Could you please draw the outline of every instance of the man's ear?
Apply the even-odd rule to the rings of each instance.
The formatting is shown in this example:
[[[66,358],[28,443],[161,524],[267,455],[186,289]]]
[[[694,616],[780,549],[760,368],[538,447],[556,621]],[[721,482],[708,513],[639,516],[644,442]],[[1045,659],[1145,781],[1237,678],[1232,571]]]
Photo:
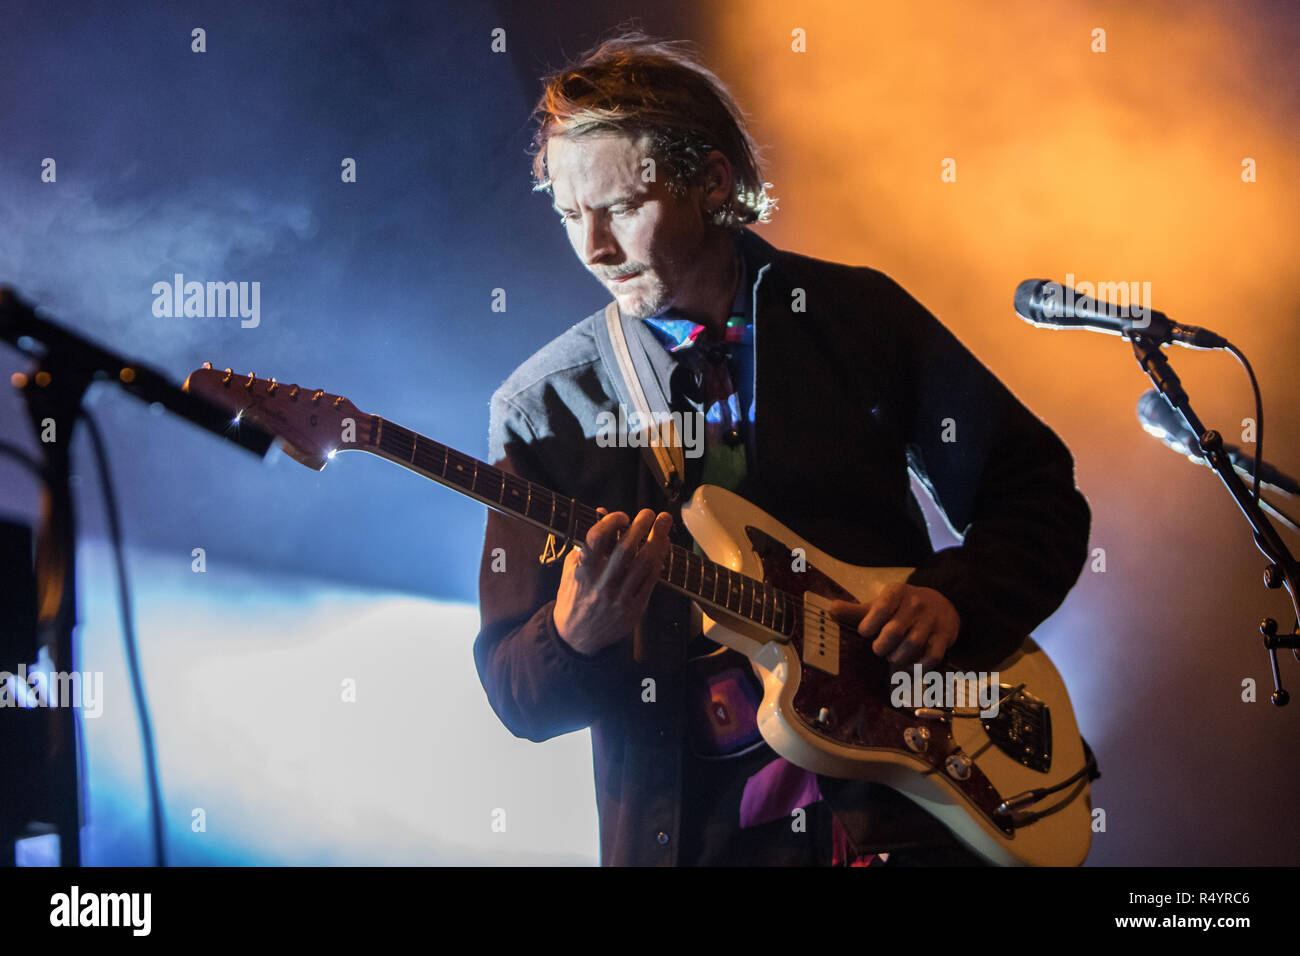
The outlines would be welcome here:
[[[731,164],[724,154],[714,149],[705,159],[700,176],[702,187],[702,203],[706,213],[713,215],[732,198],[734,187],[734,176]]]

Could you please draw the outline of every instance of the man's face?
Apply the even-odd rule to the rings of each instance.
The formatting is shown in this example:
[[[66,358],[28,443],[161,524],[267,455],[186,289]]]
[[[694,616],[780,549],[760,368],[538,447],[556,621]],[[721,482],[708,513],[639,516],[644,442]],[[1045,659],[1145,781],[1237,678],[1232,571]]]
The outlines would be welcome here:
[[[705,234],[699,187],[682,196],[672,194],[664,181],[668,171],[654,167],[655,181],[643,181],[644,161],[649,155],[647,138],[635,139],[623,134],[595,134],[574,138],[554,136],[548,142],[547,166],[552,184],[554,202],[574,251],[592,274],[611,292],[625,317],[642,318],[654,317],[691,295]]]

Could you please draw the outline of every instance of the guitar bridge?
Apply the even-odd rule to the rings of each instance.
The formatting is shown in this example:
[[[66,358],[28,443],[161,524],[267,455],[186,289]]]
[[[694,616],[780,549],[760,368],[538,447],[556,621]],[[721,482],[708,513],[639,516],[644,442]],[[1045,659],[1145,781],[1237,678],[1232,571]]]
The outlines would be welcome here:
[[[1026,767],[1045,773],[1050,770],[1052,751],[1050,708],[1041,700],[1022,689],[1017,693],[1001,702],[996,716],[982,720],[983,727],[989,738],[1005,753]],[[1014,689],[1010,684],[999,684],[999,693],[1005,695]]]

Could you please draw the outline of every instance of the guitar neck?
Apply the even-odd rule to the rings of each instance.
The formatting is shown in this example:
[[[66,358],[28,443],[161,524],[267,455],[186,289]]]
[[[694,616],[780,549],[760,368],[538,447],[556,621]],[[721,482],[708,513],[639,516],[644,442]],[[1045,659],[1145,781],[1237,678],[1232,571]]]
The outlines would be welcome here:
[[[368,438],[351,447],[368,451],[474,499],[499,512],[516,517],[557,536],[560,540],[581,542],[601,516],[593,507],[486,463],[377,416],[368,416]],[[718,564],[674,543],[659,577],[661,583],[715,610],[745,618],[783,640],[791,636],[802,613],[802,599]]]

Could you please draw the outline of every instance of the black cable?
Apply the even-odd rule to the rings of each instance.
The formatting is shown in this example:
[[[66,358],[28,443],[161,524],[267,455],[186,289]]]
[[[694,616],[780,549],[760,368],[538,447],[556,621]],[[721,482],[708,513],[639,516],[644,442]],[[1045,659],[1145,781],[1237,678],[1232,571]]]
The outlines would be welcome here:
[[[1045,797],[1061,790],[1073,783],[1086,774],[1090,782],[1098,779],[1101,775],[1095,756],[1086,741],[1081,737],[1085,758],[1084,766],[1066,779],[1052,786],[1030,790],[1006,799],[994,811],[995,815],[1004,816],[1019,808],[1036,803]]]
[[[89,412],[83,409],[82,413],[90,435],[103,491],[107,520],[117,574],[124,645],[141,733],[150,803],[150,816],[154,845],[154,861],[156,866],[166,866],[166,860],[161,788],[157,768],[153,736],[138,659],[133,616],[116,501],[105,449],[99,428]]]
[[[1258,506],[1260,497],[1260,477],[1262,457],[1263,426],[1262,417],[1262,396],[1252,367],[1242,352],[1229,342],[1225,348],[1237,358],[1247,372],[1254,393],[1256,414],[1253,495],[1254,501]]]
[[[1256,409],[1256,441],[1255,445],[1253,495],[1256,504],[1260,506],[1260,475],[1262,456],[1262,396],[1252,367],[1242,352],[1229,342],[1225,348],[1237,358],[1246,370],[1254,393]],[[1289,524],[1294,530],[1298,524],[1292,517],[1265,501],[1262,506]],[[1292,648],[1294,659],[1300,661],[1300,648]],[[1293,630],[1300,631],[1300,617],[1298,617]]]

